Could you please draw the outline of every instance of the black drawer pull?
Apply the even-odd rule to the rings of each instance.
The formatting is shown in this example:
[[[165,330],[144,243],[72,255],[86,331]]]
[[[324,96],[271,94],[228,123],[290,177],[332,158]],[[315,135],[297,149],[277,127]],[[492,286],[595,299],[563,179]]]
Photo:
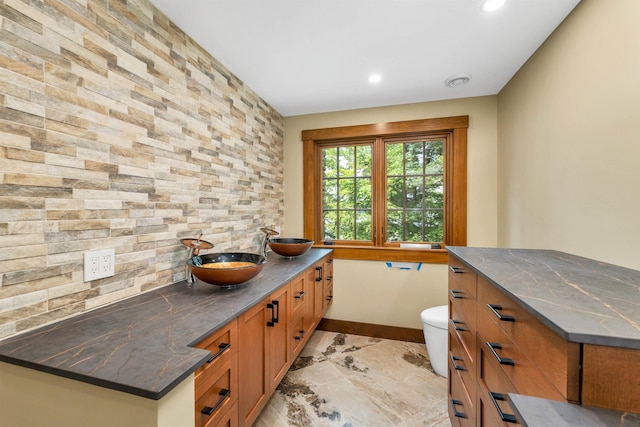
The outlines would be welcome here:
[[[323,279],[323,270],[322,266],[318,266],[315,268],[318,273],[318,275],[315,279],[316,282],[321,282]]]
[[[501,314],[499,311],[503,309],[501,305],[493,304],[487,304],[487,305],[493,314],[501,321],[510,321],[512,322],[516,320],[513,316]]]
[[[460,324],[464,324],[464,322],[457,320],[451,319],[450,321],[456,331],[465,331],[469,330],[460,326],[458,325]]]
[[[224,401],[226,399],[230,396],[231,391],[228,389],[222,389],[218,392],[220,397],[218,401],[213,407],[205,406],[201,411],[202,414],[207,415],[212,415],[215,411]]]
[[[326,297],[327,302],[328,301],[332,301],[333,296],[331,295],[330,295]]]
[[[301,291],[297,296],[296,294],[294,298],[296,299],[300,299],[305,295],[305,291]]]
[[[450,358],[452,362],[452,364],[455,370],[464,371],[466,371],[466,368],[464,366],[456,364],[457,361],[462,361],[463,359],[457,356],[453,355],[451,355]]]
[[[462,405],[462,402],[458,400],[452,399],[450,401],[454,414],[455,417],[463,418],[467,418],[466,414],[462,412],[457,411],[456,409],[456,405]]]
[[[456,299],[461,299],[465,297],[461,295],[461,294],[465,293],[462,291],[452,289],[449,291],[453,298]]]
[[[211,363],[225,351],[231,347],[230,343],[220,343],[218,347],[219,350],[213,355],[210,358],[207,362],[207,363]]]
[[[512,423],[517,423],[517,420],[515,416],[511,414],[503,413],[500,407],[497,402],[497,400],[504,401],[508,400],[503,394],[494,392],[489,392],[489,395],[502,421]]]
[[[454,266],[449,266],[449,268],[452,272],[456,274],[460,274],[465,273],[465,271],[462,267]]]
[[[496,349],[502,349],[502,348],[501,344],[492,342],[486,342],[487,345],[493,354],[500,364],[505,365],[511,366],[515,366],[515,364],[513,360],[509,358],[504,358],[499,355],[496,351]]]
[[[303,330],[299,330],[300,335],[298,335],[294,336],[295,341],[296,340],[300,340],[304,337],[305,333],[305,331]]]

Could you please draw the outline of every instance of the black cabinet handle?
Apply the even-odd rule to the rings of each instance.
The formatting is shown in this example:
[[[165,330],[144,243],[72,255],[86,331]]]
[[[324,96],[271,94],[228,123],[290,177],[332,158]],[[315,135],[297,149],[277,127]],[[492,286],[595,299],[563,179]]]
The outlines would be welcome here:
[[[460,324],[464,324],[464,322],[458,320],[452,319],[450,321],[456,331],[465,331],[469,330],[460,326],[458,325]]]
[[[457,356],[453,355],[451,355],[450,358],[452,362],[453,366],[455,370],[466,371],[466,369],[464,366],[456,364],[457,361],[462,361],[463,359]]]
[[[328,301],[331,301],[333,297],[334,296],[330,295],[326,297],[327,302]]]
[[[327,281],[332,281],[333,277],[334,276],[327,276]]]
[[[267,321],[267,326],[272,327],[276,326],[274,325],[279,322],[279,301],[273,299],[271,303],[267,303],[267,308],[271,310],[271,321]]]
[[[225,351],[231,347],[230,343],[220,343],[218,347],[219,350],[213,355],[210,358],[207,362],[207,363],[211,363]]]
[[[501,305],[493,304],[487,304],[488,307],[491,311],[499,320],[504,321],[510,321],[512,322],[516,320],[513,316],[501,314],[499,311],[503,309]]]
[[[497,402],[497,400],[506,401],[506,399],[504,395],[500,393],[493,392],[489,392],[489,395],[502,421],[512,423],[517,423],[516,417],[512,414],[503,413],[500,407]]]
[[[275,300],[273,300],[272,303],[274,305],[275,309],[275,314],[274,323],[279,323],[279,301]]]
[[[300,299],[305,295],[305,291],[301,291],[301,292],[293,297],[296,299]]]
[[[213,407],[205,406],[201,411],[202,414],[211,416],[219,406],[223,403],[225,399],[229,397],[231,392],[229,389],[222,389],[218,392],[220,397],[218,401]]]
[[[456,266],[449,266],[449,268],[452,272],[456,274],[460,274],[465,273],[465,270],[463,268]]]
[[[486,342],[487,345],[493,354],[500,364],[505,365],[511,366],[515,366],[515,364],[513,360],[509,358],[504,358],[499,355],[496,351],[496,349],[502,349],[502,348],[501,344],[492,342]]]
[[[462,291],[452,289],[449,291],[453,298],[456,299],[460,299],[465,297],[461,295],[461,294],[465,293]]]
[[[323,280],[323,270],[322,266],[318,266],[315,268],[318,273],[318,275],[315,279],[316,282],[319,282]]]
[[[300,340],[304,337],[305,333],[305,331],[303,330],[299,330],[300,335],[298,335],[294,336],[295,341],[296,340]]]
[[[450,401],[454,414],[455,417],[463,418],[467,418],[466,414],[462,412],[457,411],[456,406],[458,405],[462,405],[462,402],[458,400],[452,399]]]

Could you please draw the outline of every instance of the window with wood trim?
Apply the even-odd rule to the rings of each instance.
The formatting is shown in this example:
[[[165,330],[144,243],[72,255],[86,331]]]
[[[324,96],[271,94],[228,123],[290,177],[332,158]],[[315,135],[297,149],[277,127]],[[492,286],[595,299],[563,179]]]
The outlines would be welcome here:
[[[447,263],[446,245],[466,246],[466,222],[467,138],[468,116],[453,117],[309,130],[302,131],[304,150],[304,235],[318,244],[333,247],[335,258]]]

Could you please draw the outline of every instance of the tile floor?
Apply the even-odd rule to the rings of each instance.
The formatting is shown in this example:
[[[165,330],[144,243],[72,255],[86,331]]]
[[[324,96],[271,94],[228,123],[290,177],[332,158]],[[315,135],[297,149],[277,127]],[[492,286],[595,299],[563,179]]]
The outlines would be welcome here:
[[[432,372],[424,344],[419,344],[322,331],[316,331],[276,390],[253,427],[388,427],[392,426],[405,427],[450,427],[447,410],[447,380]]]

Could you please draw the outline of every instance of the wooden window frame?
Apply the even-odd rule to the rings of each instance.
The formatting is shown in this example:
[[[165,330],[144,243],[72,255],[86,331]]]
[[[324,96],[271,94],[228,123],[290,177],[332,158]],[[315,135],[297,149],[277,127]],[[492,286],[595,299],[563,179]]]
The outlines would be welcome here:
[[[334,258],[383,261],[397,261],[439,263],[448,263],[447,245],[458,246],[466,246],[467,222],[467,133],[469,116],[450,117],[317,129],[302,131],[303,150],[304,220],[304,237],[316,241],[315,247],[334,248]],[[411,137],[420,134],[445,135],[445,152],[444,243],[445,247],[438,249],[411,249],[382,245],[378,246],[326,245],[322,241],[320,232],[322,228],[321,201],[322,182],[321,175],[321,149],[323,145],[340,140],[357,139]],[[373,179],[383,179],[379,176]]]

